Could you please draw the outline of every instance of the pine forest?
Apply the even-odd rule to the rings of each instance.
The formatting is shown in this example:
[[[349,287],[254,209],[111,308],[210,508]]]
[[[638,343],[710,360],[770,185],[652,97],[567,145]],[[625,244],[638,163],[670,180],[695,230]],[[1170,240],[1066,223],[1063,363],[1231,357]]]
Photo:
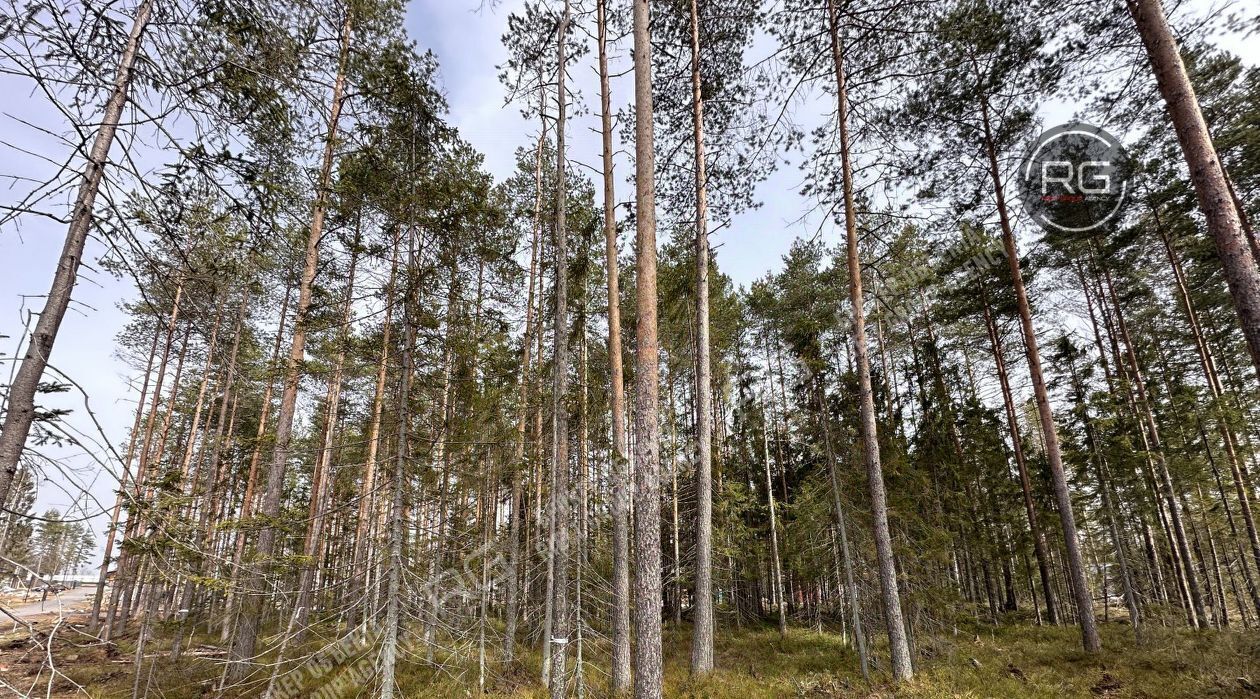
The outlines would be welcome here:
[[[1260,5],[1242,0],[0,0],[0,252],[0,697],[337,698],[1260,697],[1260,179]]]

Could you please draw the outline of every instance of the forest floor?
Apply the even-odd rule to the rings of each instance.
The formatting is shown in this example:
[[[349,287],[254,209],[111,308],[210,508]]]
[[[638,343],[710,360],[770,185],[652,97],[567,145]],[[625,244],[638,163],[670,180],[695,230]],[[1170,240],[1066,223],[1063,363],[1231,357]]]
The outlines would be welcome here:
[[[1018,625],[973,627],[919,641],[919,663],[914,680],[893,687],[883,663],[874,668],[870,683],[862,679],[855,652],[836,634],[794,628],[783,638],[771,626],[719,632],[716,647],[717,671],[702,681],[693,680],[688,672],[689,627],[667,628],[665,695],[670,698],[757,699],[799,698],[803,699],[899,697],[930,699],[953,697],[1136,699],[1229,697],[1260,697],[1260,633],[1237,631],[1195,633],[1182,629],[1146,628],[1142,645],[1136,644],[1127,626],[1116,622],[1102,625],[1104,652],[1093,658],[1082,652],[1076,628]],[[49,697],[130,697],[133,689],[134,636],[124,637],[116,647],[104,647],[82,631],[82,619],[61,622],[48,618],[36,622],[42,640],[33,643],[29,631],[0,626],[0,688],[45,697],[49,682],[47,634],[52,633],[52,655],[57,672]],[[151,687],[148,697],[210,697],[221,670],[222,649],[196,644],[175,664],[166,658],[166,642],[147,646],[144,683]],[[401,697],[475,697],[478,667],[473,663],[451,664],[438,676],[417,663],[400,666]],[[521,658],[511,671],[488,679],[487,696],[517,699],[534,699],[546,696],[536,677],[537,652]],[[306,697],[340,677],[344,691],[319,696],[363,696],[352,672],[357,660],[351,658],[336,670],[307,673],[318,680],[286,696]],[[588,666],[588,698],[604,697],[606,647],[591,645],[595,663]],[[259,691],[231,696],[259,696]],[[369,655],[359,656],[360,668]],[[876,659],[886,658],[877,647]]]

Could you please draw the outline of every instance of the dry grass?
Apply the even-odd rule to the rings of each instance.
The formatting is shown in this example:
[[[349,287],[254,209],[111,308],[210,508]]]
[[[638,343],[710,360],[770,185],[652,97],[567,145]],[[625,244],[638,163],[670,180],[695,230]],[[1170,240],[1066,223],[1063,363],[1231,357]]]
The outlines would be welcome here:
[[[718,634],[716,653],[717,672],[702,680],[694,680],[689,673],[689,628],[666,630],[665,696],[680,699],[755,699],[853,697],[905,697],[909,699],[942,699],[955,697],[1125,699],[1236,697],[1260,698],[1260,683],[1260,632],[1195,633],[1180,629],[1147,629],[1139,647],[1125,625],[1111,624],[1102,628],[1105,650],[1095,658],[1083,653],[1075,627],[1010,626],[978,629],[920,641],[920,657],[915,679],[895,687],[877,652],[877,664],[870,683],[862,680],[855,651],[846,646],[838,635],[794,629],[783,638],[772,627]],[[407,676],[406,697],[467,697],[469,686],[461,682],[443,681],[421,670]],[[532,680],[538,657],[528,656],[510,685],[492,696],[531,699],[545,697],[545,692]],[[589,697],[607,696],[602,667],[591,673]]]
[[[1195,633],[1179,629],[1147,629],[1142,645],[1135,644],[1126,626],[1112,623],[1102,629],[1105,651],[1093,658],[1081,651],[1076,629],[1027,626],[981,627],[920,641],[917,674],[911,682],[893,686],[876,648],[876,666],[870,684],[861,678],[855,653],[835,634],[795,629],[783,638],[771,627],[719,632],[716,651],[717,672],[699,681],[691,677],[688,669],[689,627],[666,629],[666,697],[685,699],[724,699],[862,697],[902,697],[920,699],[955,697],[1134,699],[1233,697],[1260,697],[1260,633],[1239,631]],[[73,628],[61,628],[53,654],[69,679],[55,681],[53,697],[84,696],[74,690],[72,679],[94,697],[126,697],[131,695],[131,639],[123,639],[115,650],[87,643]],[[175,664],[166,659],[164,644],[153,646],[153,697],[206,697],[222,666],[203,658],[186,658]],[[399,670],[403,697],[476,697],[476,661],[449,661],[442,672],[435,673],[420,663],[406,661]],[[47,688],[47,669],[40,670],[43,653],[20,641],[21,634],[0,635],[0,680],[19,687],[39,678],[38,696]],[[536,651],[490,677],[487,696],[532,699],[546,695],[537,680],[538,657]],[[607,647],[587,646],[595,661],[587,666],[587,697],[607,697],[603,665]],[[310,694],[339,674],[334,670],[306,689]],[[368,697],[373,690],[356,687],[340,695]]]

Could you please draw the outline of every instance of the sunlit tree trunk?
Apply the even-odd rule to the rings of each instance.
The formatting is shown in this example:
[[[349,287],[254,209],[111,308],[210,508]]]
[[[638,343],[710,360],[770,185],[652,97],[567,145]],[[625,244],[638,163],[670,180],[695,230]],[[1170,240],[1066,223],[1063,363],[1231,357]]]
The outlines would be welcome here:
[[[635,97],[636,277],[636,288],[635,457],[634,532],[635,588],[633,617],[636,642],[633,649],[634,699],[660,699],[662,695],[662,655],[660,617],[661,610],[659,408],[659,349],[657,319],[657,273],[655,171],[651,61],[650,9],[648,0],[633,0],[633,47]]]
[[[291,347],[285,371],[280,405],[276,423],[274,452],[263,495],[261,513],[265,519],[257,538],[255,557],[250,574],[250,590],[240,607],[236,633],[230,656],[229,681],[236,682],[245,677],[254,656],[262,607],[262,580],[264,569],[274,552],[277,532],[274,523],[281,512],[285,473],[290,453],[290,444],[307,338],[307,317],[311,306],[319,259],[319,245],[323,236],[325,215],[328,208],[335,148],[346,80],[346,66],[349,56],[353,14],[347,11],[341,29],[339,62],[330,100],[328,127],[299,288]]]
[[[1102,650],[1096,626],[1091,594],[1085,571],[1071,498],[1063,465],[1059,441],[1042,369],[1040,355],[1012,228],[1008,215],[995,143],[991,131],[987,98],[981,98],[982,123],[989,173],[993,184],[1003,242],[1012,279],[1031,378],[1056,502],[1064,535],[1067,568],[1072,580],[1071,589],[1081,630],[1084,650],[1093,653]]]
[[[1164,13],[1161,0],[1127,0],[1126,4],[1144,46],[1187,164],[1200,209],[1206,220],[1207,229],[1214,242],[1254,366],[1260,373],[1260,266],[1246,235],[1224,168],[1213,144],[1196,95]]]

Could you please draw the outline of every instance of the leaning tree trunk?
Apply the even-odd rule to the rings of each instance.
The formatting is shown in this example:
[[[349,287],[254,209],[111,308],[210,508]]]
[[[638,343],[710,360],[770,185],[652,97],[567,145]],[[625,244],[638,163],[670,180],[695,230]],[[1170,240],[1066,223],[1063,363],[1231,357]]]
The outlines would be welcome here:
[[[690,0],[691,33],[691,75],[694,154],[695,158],[696,236],[696,395],[695,406],[697,425],[696,506],[696,536],[693,636],[691,654],[691,672],[696,675],[705,675],[713,670],[713,649],[714,619],[712,591],[712,391],[710,374],[709,271],[709,248],[707,226],[707,189],[703,127],[703,103],[700,68],[699,16],[697,0]]]
[[[628,468],[624,381],[622,358],[618,255],[612,141],[612,119],[607,52],[607,0],[597,0],[597,11],[601,114],[604,218],[608,311],[608,332],[607,345],[610,387],[610,417],[612,424],[612,496],[611,500],[613,560],[612,581],[612,633],[611,688],[615,695],[627,692],[631,687],[630,656],[630,613],[628,544],[629,528],[627,492]]]
[[[1191,181],[1209,232],[1214,242],[1254,366],[1260,373],[1260,267],[1246,235],[1224,168],[1213,144],[1196,95],[1180,55],[1178,46],[1167,22],[1160,0],[1127,0],[1126,4],[1143,43],[1187,164]]]
[[[981,100],[984,140],[989,172],[993,185],[1004,247],[1015,293],[1028,364],[1045,444],[1045,450],[1064,537],[1067,567],[1072,583],[1070,587],[1075,600],[1078,619],[1081,629],[1084,649],[1089,653],[1099,652],[1101,648],[1074,515],[1052,411],[1041,365],[1040,355],[1011,225],[1008,215],[995,145],[991,132],[987,99]]]
[[[888,519],[886,496],[876,427],[872,384],[867,350],[861,272],[849,145],[847,92],[838,23],[838,12],[835,0],[828,0],[829,31],[837,94],[839,138],[840,144],[850,298],[853,316],[852,327],[853,354],[859,381],[860,434],[870,493],[874,535],[894,679],[900,681],[908,680],[914,675],[902,612]]]
[[[635,438],[634,553],[636,574],[633,617],[636,643],[633,649],[635,699],[660,699],[662,692],[660,513],[659,350],[657,319],[657,275],[655,173],[649,0],[633,0],[633,46],[635,97],[635,158],[637,271],[636,308]]]
[[[1081,417],[1085,431],[1086,443],[1089,453],[1089,460],[1093,463],[1104,513],[1108,524],[1108,528],[1121,574],[1121,582],[1130,623],[1134,633],[1136,641],[1141,642],[1142,638],[1140,614],[1127,563],[1123,539],[1113,507],[1106,471],[1105,458],[1099,450],[1099,443],[1094,431],[1092,419],[1088,413],[1085,397],[1085,389],[1074,362],[1069,360],[1069,366],[1076,402],[1080,407]]]
[[[8,502],[9,490],[36,415],[35,399],[61,324],[69,305],[94,215],[94,202],[102,182],[109,155],[127,99],[143,31],[149,23],[152,7],[150,0],[144,0],[137,9],[129,35],[118,64],[111,94],[105,106],[100,126],[88,155],[88,162],[72,207],[70,223],[51,287],[27,345],[27,350],[9,388],[7,410],[0,432],[0,502]]]
[[[295,316],[291,349],[286,365],[280,406],[276,424],[273,458],[268,474],[260,512],[265,521],[257,537],[255,556],[249,576],[249,588],[240,607],[236,637],[231,649],[229,681],[236,682],[244,678],[254,657],[263,599],[262,582],[268,560],[274,552],[277,533],[275,523],[280,515],[296,405],[305,353],[307,317],[312,303],[314,284],[319,262],[319,244],[322,238],[331,182],[334,152],[346,81],[346,64],[349,56],[353,14],[347,13],[342,26],[339,63],[330,101],[330,112],[319,180],[307,242]]]
[[[1116,335],[1100,284],[1096,291],[1092,291],[1083,266],[1078,263],[1076,270],[1086,305],[1093,337],[1109,392],[1114,396],[1122,395],[1129,413],[1137,414],[1130,382],[1126,371],[1122,380],[1113,375],[1108,358],[1108,348],[1118,371],[1124,371]],[[1136,473],[1147,487],[1141,491],[1143,506],[1158,517],[1160,528],[1169,547],[1169,559],[1172,564],[1175,581],[1181,599],[1187,599],[1183,577],[1176,563],[1176,549],[1169,535],[1162,502],[1159,498],[1151,473],[1153,469],[1144,430],[1138,429],[1138,436],[1143,444],[1142,452],[1146,455],[1146,469],[1136,468]],[[1157,600],[1169,601],[1160,558],[1156,551],[1150,526],[1143,521],[1141,532],[1147,557],[1152,589]],[[1095,312],[1093,295],[1098,294],[1099,312],[1102,317],[1101,325]],[[1108,343],[1103,340],[1103,325],[1107,331]],[[1190,607],[1187,603],[1188,621]]]
[[[1174,283],[1184,308],[1195,344],[1201,367],[1213,401],[1213,410],[1229,464],[1236,494],[1239,500],[1240,514],[1244,522],[1254,561],[1260,566],[1260,542],[1251,508],[1249,489],[1246,485],[1245,463],[1237,452],[1236,439],[1224,408],[1223,399],[1224,390],[1220,381],[1214,357],[1205,339],[1180,261],[1170,239],[1159,218],[1158,212],[1153,210],[1157,228],[1174,275]],[[1260,613],[1260,592],[1251,587],[1253,602]],[[1243,557],[1240,562],[1247,577],[1251,577],[1249,562]],[[1228,509],[1228,505],[1222,494],[1222,501]]]

